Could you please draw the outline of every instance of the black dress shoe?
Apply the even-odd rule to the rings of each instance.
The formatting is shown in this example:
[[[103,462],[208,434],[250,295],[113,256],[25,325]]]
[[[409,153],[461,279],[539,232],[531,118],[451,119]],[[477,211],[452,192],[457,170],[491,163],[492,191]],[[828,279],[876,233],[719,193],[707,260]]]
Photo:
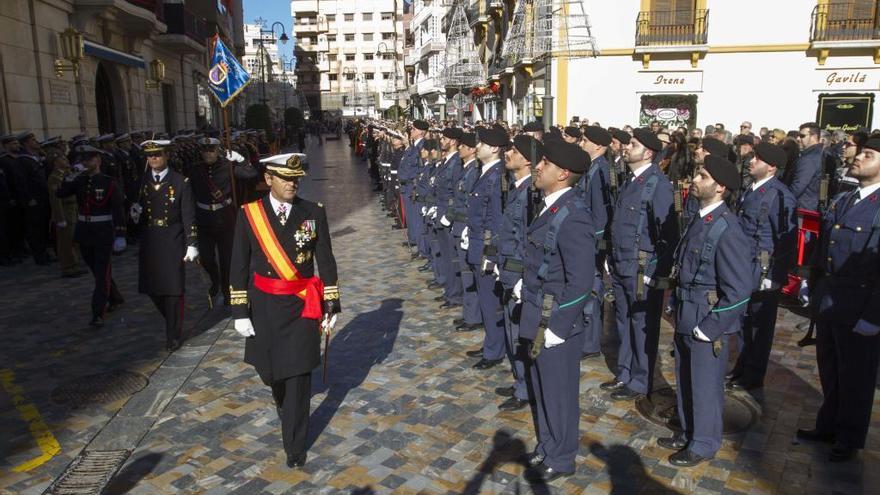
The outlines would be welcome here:
[[[485,370],[490,369],[494,367],[503,362],[503,359],[492,360],[488,360],[483,358],[471,367],[478,370]]]
[[[416,260],[421,256],[417,253],[412,253],[410,259],[412,260]]]
[[[581,361],[583,361],[589,359],[600,357],[602,355],[600,351],[595,351],[597,352],[593,352],[583,353],[581,357]]]
[[[762,388],[763,384],[751,383],[738,380],[728,381],[725,386],[727,390],[743,392],[757,389]]]
[[[469,332],[478,330],[482,328],[482,324],[463,324],[458,326],[454,329],[458,332]]]
[[[677,451],[682,449],[686,447],[688,442],[684,437],[680,436],[674,436],[672,437],[665,437],[657,439],[657,445],[664,448]]]
[[[411,246],[408,242],[404,241],[405,242],[401,242],[401,246],[404,247],[411,247]]]
[[[635,399],[642,395],[638,392],[634,391],[627,387],[626,387],[613,391],[610,395],[611,399],[616,401],[631,400]]]
[[[428,289],[435,289],[442,288],[442,285],[436,282],[432,281],[427,286]]]
[[[535,452],[531,452],[533,453],[526,454],[525,458],[523,462],[524,462],[527,468],[532,469],[536,468],[542,464],[545,458],[542,454]]]
[[[453,325],[457,326],[465,324],[465,320],[462,318],[457,318],[452,321]]]
[[[840,444],[835,444],[832,449],[829,455],[829,461],[837,463],[838,462],[845,462],[850,460],[856,457],[857,453],[857,449],[847,446]]]
[[[304,454],[292,455],[287,456],[287,467],[292,468],[301,467],[305,465],[306,461],[306,453],[302,453]]]
[[[515,394],[515,389],[512,385],[508,387],[496,387],[494,391],[496,395],[504,397],[511,397]]]
[[[519,399],[515,397],[510,397],[505,401],[498,406],[498,409],[502,411],[515,411],[520,410],[524,408],[529,404],[528,400]]]
[[[797,439],[817,442],[834,443],[834,433],[829,433],[823,432],[816,429],[798,429],[796,435]]]
[[[439,309],[444,310],[453,309],[461,306],[460,304],[454,303],[447,301],[438,306]]]
[[[618,390],[624,388],[626,384],[616,379],[609,381],[600,384],[600,389],[607,391],[613,391]]]
[[[547,483],[562,477],[572,476],[573,472],[564,472],[558,471],[546,465],[542,464],[524,472],[524,477],[527,481],[534,482],[542,482]]]
[[[669,456],[668,460],[671,465],[678,467],[692,467],[712,458],[710,458],[701,456],[694,453],[688,449],[684,449]]]
[[[167,341],[166,342],[166,350],[170,352],[174,352],[180,348],[182,344],[181,340],[177,339],[172,339]]]
[[[434,300],[439,302],[441,301],[445,301],[445,296],[441,295],[434,297]]]
[[[103,318],[99,316],[95,316],[90,322],[89,325],[95,328],[100,328],[104,326],[104,322]]]
[[[725,380],[728,381],[734,381],[739,379],[742,375],[742,373],[736,370],[732,370],[732,371],[726,374],[725,376]]]
[[[431,267],[428,265],[424,265],[418,268],[419,273],[420,272],[427,272],[431,271]]]
[[[483,349],[481,348],[476,350],[466,351],[466,355],[470,357],[482,357],[483,355]]]

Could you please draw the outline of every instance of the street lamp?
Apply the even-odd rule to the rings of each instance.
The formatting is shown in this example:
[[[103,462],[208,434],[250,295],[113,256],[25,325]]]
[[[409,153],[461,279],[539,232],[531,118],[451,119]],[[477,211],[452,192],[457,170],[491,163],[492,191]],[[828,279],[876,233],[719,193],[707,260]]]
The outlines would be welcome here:
[[[150,89],[158,88],[165,77],[165,64],[161,59],[157,58],[149,63],[149,76],[145,81],[145,88]]]
[[[282,29],[278,39],[284,45],[289,39],[286,33],[284,26],[281,22],[276,21],[272,23],[269,30],[261,29],[259,41],[260,47],[260,53],[262,88],[262,101],[265,106],[267,101],[266,94],[266,79],[265,66],[267,55],[268,55],[265,49],[264,42],[270,40],[274,42],[276,37],[275,29],[277,25]]]
[[[83,34],[71,27],[59,34],[62,59],[56,59],[54,63],[54,69],[58,78],[63,77],[64,72],[71,71],[74,73],[74,77],[78,78],[78,69],[79,63],[84,57],[84,39]]]

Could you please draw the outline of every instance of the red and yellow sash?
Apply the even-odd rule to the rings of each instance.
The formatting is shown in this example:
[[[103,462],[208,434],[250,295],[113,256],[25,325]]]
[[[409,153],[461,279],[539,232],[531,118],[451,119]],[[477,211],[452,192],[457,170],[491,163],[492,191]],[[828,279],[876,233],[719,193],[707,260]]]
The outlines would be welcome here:
[[[266,293],[278,295],[295,295],[305,302],[301,317],[312,319],[320,319],[322,315],[322,305],[323,283],[318,277],[302,278],[289,258],[278,240],[270,224],[261,200],[244,205],[244,211],[253,232],[270,264],[282,279],[273,279],[254,273],[254,287]]]

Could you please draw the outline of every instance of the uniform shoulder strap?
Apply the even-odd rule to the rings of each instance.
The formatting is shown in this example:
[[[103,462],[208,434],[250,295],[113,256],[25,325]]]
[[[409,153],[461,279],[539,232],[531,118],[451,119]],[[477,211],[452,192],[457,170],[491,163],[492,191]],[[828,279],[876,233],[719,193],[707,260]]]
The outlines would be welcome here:
[[[562,224],[570,212],[568,205],[562,205],[556,212],[550,222],[545,237],[543,245],[543,255],[542,262],[538,270],[538,279],[544,280],[549,270],[550,260],[551,256],[556,250],[559,230]]]
[[[714,256],[719,241],[729,225],[725,217],[721,216],[712,226],[706,236],[700,255],[700,263],[695,280],[695,284],[702,284],[706,280],[709,267],[714,266]]]
[[[648,206],[653,197],[659,178],[657,174],[653,174],[646,179],[644,188],[642,190],[638,225],[636,231],[636,239],[638,239],[646,224],[648,213]]]

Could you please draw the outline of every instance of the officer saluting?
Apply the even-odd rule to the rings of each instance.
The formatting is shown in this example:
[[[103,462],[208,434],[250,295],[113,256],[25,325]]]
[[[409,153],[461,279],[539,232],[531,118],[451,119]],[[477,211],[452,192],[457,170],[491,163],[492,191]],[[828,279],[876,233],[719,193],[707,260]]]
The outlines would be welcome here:
[[[538,442],[535,450],[527,460],[529,468],[525,473],[526,479],[546,482],[574,473],[579,441],[579,399],[580,360],[583,341],[582,313],[593,284],[595,254],[594,228],[587,211],[573,187],[585,170],[588,157],[578,146],[547,136],[544,143],[544,158],[536,168],[535,186],[543,192],[544,199],[538,210],[539,215],[527,229],[523,281],[521,290],[522,308],[519,334],[523,346],[529,350],[526,367],[530,398],[535,401],[533,413]]]
[[[67,176],[55,194],[61,199],[75,194],[78,206],[77,220],[74,232],[74,239],[78,244],[83,258],[95,277],[95,285],[92,296],[92,318],[90,325],[97,327],[103,326],[105,311],[114,309],[124,301],[111,276],[111,255],[113,251],[121,252],[126,246],[125,236],[126,224],[123,199],[124,195],[120,185],[113,179],[101,171],[103,152],[91,146],[85,145],[76,147],[74,152],[84,169],[81,173]]]
[[[880,348],[880,242],[880,139],[869,139],[849,169],[849,175],[859,181],[859,189],[839,194],[823,217],[818,249],[814,253],[813,270],[819,270],[819,280],[810,299],[817,317],[817,360],[824,399],[813,430],[798,430],[797,436],[803,439],[835,443],[828,459],[833,462],[845,461],[855,457],[857,450],[863,448],[870,423]]]
[[[333,255],[326,214],[322,205],[297,197],[299,179],[305,175],[298,154],[285,154],[267,158],[265,179],[271,193],[259,201],[244,205],[237,217],[230,275],[232,311],[236,331],[246,338],[245,362],[254,366],[262,381],[271,388],[282,424],[282,437],[289,467],[303,466],[306,460],[311,374],[320,361],[321,328],[328,333],[333,329],[340,307],[335,259]],[[315,263],[321,277],[315,277]]]
[[[148,294],[166,321],[166,349],[173,352],[181,346],[183,337],[183,312],[185,285],[185,275],[184,262],[192,262],[198,257],[197,240],[197,229],[195,223],[195,206],[189,179],[168,166],[167,148],[171,142],[155,139],[141,144],[147,160],[148,170],[142,186],[139,201],[129,209],[134,223],[143,223],[139,253],[139,293]]]
[[[750,265],[751,249],[737,219],[725,203],[740,186],[741,180],[735,164],[711,154],[692,183],[692,192],[699,200],[700,209],[687,228],[676,250],[673,276],[677,281],[673,306],[676,315],[674,340],[677,389],[677,410],[683,431],[678,435],[657,440],[659,446],[679,451],[669,456],[669,462],[675,466],[690,467],[712,458],[720,447],[722,438],[724,393],[724,376],[728,358],[727,335],[739,332],[741,319],[753,288],[752,273],[742,268]]]

